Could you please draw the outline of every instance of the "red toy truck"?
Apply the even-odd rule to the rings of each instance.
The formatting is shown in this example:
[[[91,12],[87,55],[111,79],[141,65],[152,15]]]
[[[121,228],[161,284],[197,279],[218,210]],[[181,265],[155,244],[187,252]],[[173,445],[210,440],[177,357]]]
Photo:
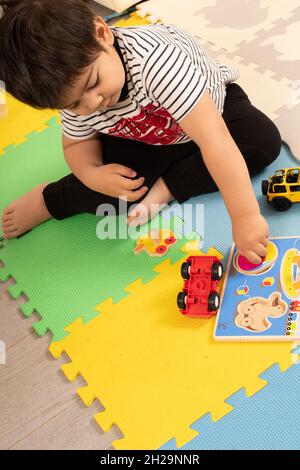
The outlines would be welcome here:
[[[209,318],[216,314],[220,304],[220,300],[217,290],[219,281],[221,280],[223,273],[223,268],[222,264],[216,256],[191,256],[181,265],[181,275],[184,280],[183,291],[178,293],[177,302],[178,307],[184,315],[191,317]]]

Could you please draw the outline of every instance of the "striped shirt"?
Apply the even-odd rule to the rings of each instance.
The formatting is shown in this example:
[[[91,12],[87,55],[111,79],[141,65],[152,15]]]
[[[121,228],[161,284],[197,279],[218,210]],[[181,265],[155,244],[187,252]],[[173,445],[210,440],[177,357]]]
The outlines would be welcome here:
[[[78,115],[66,109],[60,110],[63,132],[67,137],[83,140],[99,133],[103,133],[123,138],[141,141],[153,145],[165,145],[185,143],[191,140],[180,127],[180,121],[189,114],[207,90],[222,115],[226,93],[226,85],[237,79],[240,75],[238,70],[220,64],[209,56],[191,34],[173,25],[168,24],[155,24],[146,26],[118,27],[111,27],[115,40],[114,44],[121,58],[125,71],[126,81],[119,100],[115,105],[89,115]]]

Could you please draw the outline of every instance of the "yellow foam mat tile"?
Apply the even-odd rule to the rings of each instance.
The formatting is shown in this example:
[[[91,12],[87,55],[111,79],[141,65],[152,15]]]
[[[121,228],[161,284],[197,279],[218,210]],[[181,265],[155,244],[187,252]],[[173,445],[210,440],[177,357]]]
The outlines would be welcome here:
[[[282,370],[286,370],[294,360],[289,343],[218,343],[212,340],[215,318],[207,320],[184,317],[178,310],[176,304],[177,293],[182,289],[183,282],[180,275],[180,267],[186,256],[172,266],[167,259],[154,269],[160,274],[144,286],[138,279],[125,290],[131,294],[116,304],[109,299],[95,308],[100,314],[85,326],[80,319],[65,329],[71,334],[59,342],[52,342],[49,350],[56,359],[65,351],[72,361],[62,367],[67,378],[72,382],[80,373],[88,385],[78,390],[78,394],[88,407],[97,398],[106,410],[95,415],[95,419],[105,432],[116,423],[125,437],[113,443],[115,449],[156,449],[172,438],[176,439],[177,446],[181,447],[198,433],[189,427],[204,414],[211,411],[213,420],[218,420],[233,408],[223,401],[243,386],[249,396],[261,389],[267,382],[257,376],[275,363],[279,363]],[[222,257],[216,250],[210,249],[207,254]],[[188,254],[203,254],[199,250]]]
[[[0,119],[0,157],[4,152],[5,148],[10,145],[17,145],[21,144],[26,140],[26,136],[33,131],[40,132],[47,128],[47,121],[56,115],[59,121],[59,115],[57,111],[47,110],[38,110],[20,102],[7,93],[6,96],[7,114]]]
[[[113,26],[123,27],[138,26],[143,25],[147,25],[151,24],[148,18],[141,18],[141,16],[136,12],[132,13],[131,13],[129,17],[125,19],[119,19]]]

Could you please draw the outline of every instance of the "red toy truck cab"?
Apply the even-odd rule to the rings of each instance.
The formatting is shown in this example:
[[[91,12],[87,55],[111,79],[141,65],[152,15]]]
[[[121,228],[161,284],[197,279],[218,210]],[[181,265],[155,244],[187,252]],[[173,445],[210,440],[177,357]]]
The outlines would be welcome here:
[[[196,317],[209,318],[216,314],[220,303],[220,299],[217,291],[219,282],[223,274],[223,268],[222,264],[216,256],[191,256],[181,265],[181,275],[184,280],[183,291],[178,293],[177,302],[178,307],[184,315],[191,317]]]

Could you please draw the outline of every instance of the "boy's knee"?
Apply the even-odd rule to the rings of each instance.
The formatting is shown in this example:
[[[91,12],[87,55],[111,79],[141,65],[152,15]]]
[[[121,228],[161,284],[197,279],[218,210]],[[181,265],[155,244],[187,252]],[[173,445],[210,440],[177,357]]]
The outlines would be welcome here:
[[[271,125],[269,126],[267,131],[260,142],[256,142],[253,146],[247,146],[244,149],[244,155],[250,174],[254,174],[261,171],[265,168],[271,164],[277,159],[280,154],[281,150],[282,142],[280,134],[277,128],[274,123],[270,121]]]
[[[267,143],[268,143],[267,147],[265,151],[267,153],[268,157],[269,163],[266,164],[266,166],[272,163],[277,159],[280,154],[282,145],[282,141],[280,133],[275,124],[272,121],[272,128],[268,136]]]

